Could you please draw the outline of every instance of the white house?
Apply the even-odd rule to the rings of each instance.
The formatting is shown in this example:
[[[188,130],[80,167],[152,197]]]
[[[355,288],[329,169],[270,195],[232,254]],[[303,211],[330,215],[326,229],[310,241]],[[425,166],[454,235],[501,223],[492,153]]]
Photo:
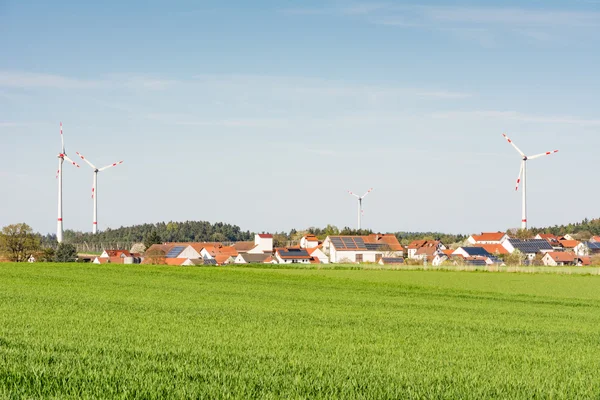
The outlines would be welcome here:
[[[515,239],[511,239],[509,238],[502,243],[503,247],[511,254],[516,250],[519,250],[521,253],[526,255],[529,260],[533,260],[538,253],[545,254],[545,253],[554,251],[554,249],[548,241],[544,239],[531,239],[527,240]]]
[[[306,249],[294,248],[278,248],[275,252],[275,257],[278,264],[289,264],[294,263],[307,264],[311,264],[311,257],[308,253]]]
[[[309,249],[318,247],[319,243],[318,239],[315,235],[311,234],[306,234],[308,235],[303,236],[300,241],[300,247],[303,248]]]
[[[328,236],[323,243],[322,249],[325,254],[329,256],[330,263],[345,263],[378,262],[383,257],[397,257],[402,256],[402,252],[398,251],[390,250],[390,246],[386,243],[367,243],[362,236]]]
[[[329,259],[325,253],[323,252],[321,248],[317,247],[312,247],[314,248],[308,248],[306,249],[310,256],[319,260],[319,262],[323,264],[327,264],[329,263]]]
[[[271,256],[267,253],[253,254],[246,253],[242,253],[237,255],[232,263],[239,264],[262,263],[268,258]]]
[[[472,245],[479,244],[502,244],[505,240],[509,239],[508,235],[502,232],[482,232],[481,235],[471,235],[467,240],[468,243]]]
[[[255,247],[247,251],[247,253],[252,254],[256,254],[267,253],[271,254],[273,251],[273,236],[270,234],[255,234]]]
[[[547,266],[555,266],[574,265],[576,262],[576,257],[573,253],[565,252],[547,252],[542,259],[543,264]]]

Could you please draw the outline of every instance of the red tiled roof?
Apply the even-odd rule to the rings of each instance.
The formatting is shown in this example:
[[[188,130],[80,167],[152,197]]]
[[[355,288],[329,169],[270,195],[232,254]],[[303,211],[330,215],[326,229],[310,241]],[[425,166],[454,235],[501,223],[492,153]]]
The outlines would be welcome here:
[[[582,256],[578,257],[581,262],[582,266],[587,266],[592,264],[592,261],[590,256]]]
[[[310,234],[308,235],[306,235],[305,238],[306,241],[318,242],[318,238],[314,235]]]
[[[454,251],[455,250],[449,249],[444,249],[446,250],[442,250],[443,254],[445,254],[447,256],[451,256]]]
[[[271,263],[273,261],[273,257],[271,256],[267,257],[263,262],[264,263]]]
[[[110,257],[121,257],[119,256],[124,255],[127,257],[131,257],[131,253],[127,250],[112,249],[110,250],[104,250],[108,255]]]
[[[500,241],[505,235],[505,233],[501,232],[482,232],[482,234],[480,235],[472,235],[473,239],[477,242],[492,241]]]
[[[187,259],[188,258],[167,258],[166,257],[165,262],[167,265],[175,266],[179,266],[183,264]]]
[[[219,254],[214,257],[218,265],[221,265],[229,259],[232,255],[224,254]]]
[[[473,246],[483,248],[489,253],[493,255],[494,254],[509,254],[508,250],[500,244],[476,244]]]
[[[576,240],[560,240],[559,242],[562,247],[565,248],[575,248],[580,242]]]
[[[410,249],[417,249],[421,247],[426,243],[427,243],[427,240],[416,240],[412,242],[408,245],[409,250]]]
[[[418,249],[415,255],[420,255],[433,256],[437,251],[437,246],[433,247],[435,246],[428,247],[430,246],[426,246]]]
[[[547,240],[552,239],[556,239],[558,238],[554,235],[550,233],[546,234],[547,233],[541,233],[537,235],[539,235],[541,239],[545,239]]]
[[[567,252],[549,252],[548,251],[547,256],[551,257],[554,260],[560,262],[572,262],[575,260],[575,256],[571,253]]]
[[[591,239],[591,241],[598,242],[600,243],[600,236],[593,236]]]
[[[403,251],[403,248],[394,234],[371,234],[367,236],[363,236],[364,243],[374,243],[378,244],[387,245],[391,250],[396,251]]]
[[[269,238],[273,238],[273,235],[271,234],[258,234],[259,237],[262,238],[268,239]]]
[[[246,252],[256,247],[256,243],[249,241],[244,241],[240,242],[236,242],[231,246],[236,249],[239,252]]]

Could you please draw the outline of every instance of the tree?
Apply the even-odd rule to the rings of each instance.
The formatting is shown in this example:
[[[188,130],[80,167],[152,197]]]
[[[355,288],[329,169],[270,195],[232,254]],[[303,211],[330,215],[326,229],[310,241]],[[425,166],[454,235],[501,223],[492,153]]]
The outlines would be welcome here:
[[[156,230],[152,230],[145,238],[143,243],[146,249],[150,248],[153,244],[161,244],[162,242],[161,238],[157,231]]]
[[[527,229],[519,229],[515,232],[514,236],[515,238],[523,240],[529,239],[535,236],[536,235],[533,235],[531,231]]]
[[[144,252],[146,249],[145,245],[142,243],[134,243],[130,250],[131,253],[144,253]]]
[[[4,254],[10,261],[19,262],[26,261],[32,253],[39,251],[40,246],[38,237],[33,232],[32,228],[28,225],[23,223],[4,226],[0,235],[0,252]]]
[[[524,260],[524,255],[517,249],[515,249],[512,254],[506,255],[504,258],[506,265],[521,265],[523,260]]]
[[[48,248],[43,248],[38,258],[38,261],[43,262],[51,262],[55,261],[56,255],[56,251],[52,248],[46,247]]]
[[[165,252],[163,250],[156,248],[152,248],[154,249],[149,249],[145,254],[145,259],[148,260],[148,263],[154,265],[162,265],[166,264],[165,260],[166,256]]]
[[[73,244],[63,243],[59,243],[56,251],[55,262],[75,262],[77,259],[77,252],[76,248]]]

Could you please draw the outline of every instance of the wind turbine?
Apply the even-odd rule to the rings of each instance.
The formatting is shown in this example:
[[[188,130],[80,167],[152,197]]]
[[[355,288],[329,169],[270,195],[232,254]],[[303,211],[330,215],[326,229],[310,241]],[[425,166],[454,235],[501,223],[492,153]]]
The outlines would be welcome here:
[[[362,201],[373,189],[374,188],[370,188],[364,195],[360,196],[350,191],[348,191],[349,194],[357,198],[358,200],[358,230],[362,229],[361,228],[361,218],[363,210],[362,209]]]
[[[550,151],[532,156],[526,156],[515,144],[506,134],[503,134],[504,138],[511,144],[522,157],[522,160],[519,174],[516,185],[516,191],[518,191],[520,184],[522,180],[522,214],[521,229],[527,229],[527,208],[526,185],[527,165],[527,161],[535,159],[544,156],[550,155],[558,152],[558,150]]]
[[[123,163],[123,161],[116,162],[101,168],[98,168],[85,158],[81,153],[77,152],[77,155],[84,161],[92,168],[94,172],[93,179],[92,196],[93,202],[93,226],[92,233],[95,234],[97,233],[97,181],[98,173],[105,170],[116,166]]]
[[[65,150],[62,122],[60,124],[61,147],[61,151],[58,155],[59,162],[58,163],[58,168],[56,177],[58,180],[58,209],[57,232],[57,242],[60,243],[63,241],[63,215],[62,192],[62,167],[64,160],[66,160],[79,169],[79,165],[67,157]]]

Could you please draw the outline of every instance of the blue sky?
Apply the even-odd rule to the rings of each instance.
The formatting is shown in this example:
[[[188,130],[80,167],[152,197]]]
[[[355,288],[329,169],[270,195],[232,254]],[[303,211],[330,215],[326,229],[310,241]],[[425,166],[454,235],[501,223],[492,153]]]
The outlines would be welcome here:
[[[598,216],[597,152],[600,142],[599,89],[600,1],[482,1],[458,2],[238,1],[54,2],[6,0],[0,3],[0,141],[4,156],[0,172],[0,225],[24,221],[42,233],[56,230],[56,156],[60,150],[59,121],[63,122],[68,156],[79,151],[101,166],[123,158],[125,164],[99,174],[99,229],[162,220],[201,220],[230,222],[252,231],[270,231],[326,225],[355,226],[355,200],[345,192],[376,188],[365,200],[363,226],[378,231],[440,231],[464,233],[517,227],[520,221],[520,194],[513,192],[520,158],[500,136],[505,131],[527,154],[559,149],[559,154],[529,163],[529,222],[534,226],[560,224]],[[92,215],[92,170],[83,163],[78,171],[65,164],[65,228],[90,231]]]

